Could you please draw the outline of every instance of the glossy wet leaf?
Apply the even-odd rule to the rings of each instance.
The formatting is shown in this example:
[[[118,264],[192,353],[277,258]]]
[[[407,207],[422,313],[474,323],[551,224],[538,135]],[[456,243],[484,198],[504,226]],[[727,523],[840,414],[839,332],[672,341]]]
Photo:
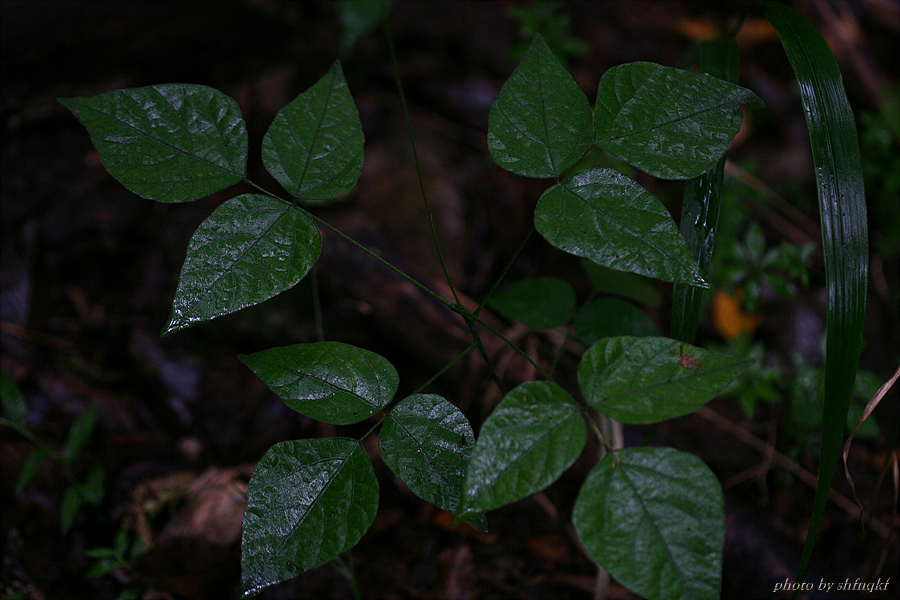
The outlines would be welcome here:
[[[673,281],[708,287],[698,271],[696,263],[668,212],[660,202],[633,180],[612,169],[594,168],[577,174],[550,188],[541,196],[535,211],[535,227],[547,241],[558,248],[612,269],[634,273],[667,281]]]
[[[197,229],[190,240],[169,320],[164,333],[168,333],[258,304],[296,285],[315,263],[321,248],[321,240],[318,228],[306,212],[276,199],[256,194],[243,194],[220,205]]]
[[[586,425],[580,409],[571,396],[556,384],[544,381],[530,381],[512,390],[500,403],[482,426],[468,466],[463,497],[456,515],[463,518],[486,512],[538,492],[553,483],[580,455],[586,441]]]
[[[488,144],[492,157],[502,167],[519,175],[538,178],[557,177],[574,164],[592,145],[593,137],[591,109],[586,96],[566,70],[552,53],[541,36],[536,35],[519,65],[504,85],[489,114]]]
[[[687,414],[701,407],[729,385],[748,365],[743,359],[699,348],[667,338],[622,336],[601,339],[584,354],[578,372],[579,383],[588,404],[596,410],[621,422],[632,424],[654,423]]]
[[[698,176],[713,167],[729,147],[740,128],[743,117],[740,104],[756,107],[765,105],[752,91],[714,77],[647,62],[634,62],[610,68],[600,79],[594,113],[595,142],[611,154],[656,177],[671,179],[687,179]]]
[[[570,284],[563,280],[553,277],[539,277],[520,281],[490,298],[488,305],[506,317],[516,320],[534,329],[547,329],[563,325],[572,318],[576,305],[576,295]]]
[[[105,167],[113,177],[134,193],[146,198],[163,202],[185,202],[202,198],[244,180],[246,173],[248,142],[247,130],[237,103],[217,90],[206,86],[187,84],[164,84],[114,91],[86,98],[60,98],[60,102],[73,113],[87,129]]]
[[[704,463],[694,456],[671,448],[628,448],[605,457],[588,476],[579,493],[573,511],[573,524],[584,548],[595,561],[609,571],[619,584],[643,597],[661,600],[716,600],[720,599],[722,558],[725,530],[722,490],[717,478]]]
[[[455,513],[462,492],[467,466],[474,443],[474,433],[468,421],[461,411],[441,396],[430,394],[415,394],[404,399],[394,407],[381,429],[379,446],[384,463],[419,497],[450,513]],[[486,532],[486,521],[482,514],[472,519],[472,524]]]
[[[271,447],[262,458],[250,479],[241,541],[242,591],[246,599],[268,586],[289,579],[327,562],[355,545],[372,524],[378,505],[378,483],[371,464],[362,447],[356,440],[345,438],[325,438],[281,442]]]
[[[373,352],[340,342],[318,342],[267,349],[250,355],[242,355],[238,358],[272,389],[292,409],[314,419],[333,424],[352,424],[364,420],[383,408],[392,400],[398,388],[399,378],[396,370],[387,359]]]
[[[619,298],[610,297],[593,301],[582,307],[575,319],[574,325],[577,336],[585,345],[590,345],[605,337],[626,336],[655,336],[659,333],[657,327],[646,313],[632,302]]]
[[[282,109],[276,116],[262,142],[262,159],[267,170],[292,196],[309,201],[324,200],[336,197],[350,190],[360,177],[363,160],[364,138],[358,112],[344,77],[340,62],[336,61],[330,70],[315,84]]]
[[[822,227],[827,295],[827,323],[822,438],[816,495],[797,578],[802,580],[817,537],[840,448],[855,381],[863,341],[869,249],[868,244],[867,217],[859,142],[854,116],[848,101],[839,67],[827,43],[812,23],[800,13],[782,4],[762,1],[764,15],[777,30],[799,84],[815,167]]]

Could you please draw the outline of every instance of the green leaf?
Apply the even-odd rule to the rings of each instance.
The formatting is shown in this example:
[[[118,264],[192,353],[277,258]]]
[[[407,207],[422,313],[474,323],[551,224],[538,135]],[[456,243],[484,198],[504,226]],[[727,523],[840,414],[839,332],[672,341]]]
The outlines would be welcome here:
[[[163,202],[185,202],[202,198],[241,181],[246,177],[248,142],[247,130],[237,103],[214,88],[188,84],[164,84],[109,92],[86,98],[62,98],[58,101],[71,111],[87,129],[104,165],[111,175],[133,192],[145,198]]]
[[[602,338],[625,335],[638,337],[658,335],[657,327],[645,312],[629,301],[619,298],[603,298],[587,304],[580,310],[574,321],[574,326],[578,337],[584,344],[589,345],[593,344]]]
[[[776,2],[762,2],[764,14],[778,32],[787,55],[797,77],[809,133],[818,190],[825,259],[827,298],[827,328],[824,385],[825,390],[821,449],[816,495],[796,581],[802,580],[817,538],[839,452],[853,390],[863,340],[868,264],[868,241],[867,218],[859,144],[854,117],[847,98],[839,67],[824,38],[801,13]]]
[[[81,490],[86,502],[94,506],[99,506],[105,496],[106,490],[106,476],[102,466],[98,463],[93,463],[90,467],[81,485]]]
[[[74,524],[75,518],[84,502],[84,498],[79,488],[75,485],[70,485],[65,489],[60,502],[60,524],[62,535],[68,534]]]
[[[654,285],[654,280],[634,273],[626,273],[603,267],[583,258],[580,262],[596,291],[600,293],[619,296],[630,299],[638,303],[653,306],[660,306],[662,299],[661,295]]]
[[[4,371],[0,371],[0,403],[2,403],[2,409],[12,424],[23,429],[27,428],[27,401],[23,392],[14,380]]]
[[[358,112],[348,88],[340,63],[336,61],[328,72],[315,84],[278,112],[263,140],[262,149],[262,160],[269,173],[293,196],[306,201],[324,200],[336,197],[350,190],[360,177],[363,160],[364,138]]]
[[[696,262],[679,233],[670,215],[660,202],[633,180],[612,169],[597,168],[581,172],[548,189],[541,197],[535,211],[535,227],[547,241],[558,248],[610,268],[670,281],[681,282],[704,287],[709,287],[699,274]]]
[[[601,339],[584,353],[578,374],[579,384],[589,405],[598,411],[619,421],[631,424],[655,423],[687,414],[701,407],[729,385],[748,365],[746,360],[695,347],[666,337],[622,337]]]
[[[720,207],[720,199],[724,176],[725,158],[724,154],[712,169],[686,182],[683,196],[682,211],[679,228],[693,255],[697,258],[699,271],[703,277],[707,277],[714,247]],[[690,344],[694,342],[699,321],[703,290],[694,286],[678,283],[673,286],[672,313],[670,336]],[[727,81],[736,82],[738,74],[738,47],[734,38],[725,38],[701,43],[699,47],[699,71]]]
[[[707,75],[694,73],[647,62],[635,62],[610,68],[600,80],[594,114],[595,142],[603,149],[653,176],[670,179],[687,179],[698,176],[712,168],[729,147],[740,128],[743,116],[739,104],[762,108],[765,104],[752,91]]]
[[[404,399],[394,407],[381,429],[379,446],[384,463],[419,497],[450,513],[456,512],[463,487],[466,471],[474,442],[474,433],[468,421],[461,411],[441,396],[430,394],[415,394]],[[483,531],[487,530],[486,520],[480,515],[472,519],[472,524]]]
[[[586,96],[552,53],[540,35],[536,35],[521,62],[502,88],[489,114],[488,144],[492,157],[502,167],[519,175],[537,178],[557,177],[576,163],[592,145],[593,137],[591,109]]]
[[[377,509],[379,488],[372,466],[363,448],[356,440],[345,438],[328,438],[280,442],[270,448],[257,466],[250,480],[241,542],[242,588],[244,598],[252,596],[267,586],[289,579],[327,562],[355,545],[372,524]]]
[[[490,298],[487,304],[506,317],[519,321],[529,327],[536,329],[547,329],[563,325],[571,319],[575,311],[576,301],[575,293],[570,284],[563,280],[553,277],[538,277],[517,282],[507,289]]]
[[[46,446],[39,446],[32,451],[24,461],[15,488],[14,493],[17,497],[21,492],[34,478],[38,473],[42,465],[50,453],[50,448]]]
[[[190,241],[165,334],[260,303],[296,285],[315,263],[321,250],[321,238],[317,227],[307,213],[280,200],[256,194],[243,194],[222,204],[198,227]]]
[[[514,389],[503,399],[483,425],[468,466],[463,497],[456,515],[463,518],[482,513],[515,501],[542,490],[554,482],[580,455],[586,440],[586,425],[579,407],[567,392],[554,383],[543,381],[530,381]]]
[[[342,55],[349,53],[358,40],[372,29],[385,18],[392,5],[392,0],[341,0],[339,4],[341,31],[340,38]]]
[[[340,342],[318,342],[268,349],[249,355],[242,355],[238,358],[283,399],[287,406],[304,415],[327,423],[343,425],[363,421],[385,407],[393,398],[399,386],[399,375],[389,361],[376,353]]]
[[[720,599],[722,556],[725,534],[725,525],[722,489],[715,476],[704,463],[694,456],[669,448],[644,447],[623,450],[602,460],[588,476],[577,498],[573,511],[573,524],[584,548],[595,561],[609,571],[618,583],[640,596],[657,600],[716,600]]]
[[[68,431],[62,455],[62,462],[64,467],[68,468],[72,466],[79,457],[86,443],[93,431],[96,420],[96,408],[91,406],[80,415],[73,423]]]

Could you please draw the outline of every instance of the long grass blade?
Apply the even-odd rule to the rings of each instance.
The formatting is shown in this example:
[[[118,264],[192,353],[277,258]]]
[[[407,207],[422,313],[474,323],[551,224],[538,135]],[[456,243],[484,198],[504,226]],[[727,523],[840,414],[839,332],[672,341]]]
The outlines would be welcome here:
[[[699,271],[702,277],[707,277],[713,251],[718,220],[725,161],[724,155],[713,168],[700,176],[686,182],[680,224],[680,231],[698,262]],[[686,343],[694,343],[699,320],[703,288],[675,282],[673,289],[672,314],[670,336]],[[701,43],[699,49],[699,71],[736,84],[738,73],[738,48],[734,38],[724,38]]]
[[[827,296],[827,320],[823,420],[817,489],[810,521],[796,580],[802,582],[814,548],[838,458],[862,345],[868,264],[868,235],[860,152],[856,126],[837,63],[825,40],[812,23],[800,13],[782,4],[766,0],[762,4],[765,17],[776,29],[799,83],[810,139],[817,181],[825,260]]]

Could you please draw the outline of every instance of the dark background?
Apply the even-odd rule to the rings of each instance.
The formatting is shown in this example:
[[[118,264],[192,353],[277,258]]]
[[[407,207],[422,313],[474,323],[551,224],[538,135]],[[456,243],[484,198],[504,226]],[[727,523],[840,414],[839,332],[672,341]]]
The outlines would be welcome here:
[[[105,172],[84,128],[54,99],[158,83],[183,82],[211,85],[236,99],[250,128],[250,179],[277,190],[258,160],[261,139],[276,112],[320,77],[340,57],[366,133],[366,161],[360,183],[345,201],[318,214],[438,288],[440,277],[425,220],[387,47],[380,30],[362,38],[351,53],[341,55],[338,3],[249,0],[238,2],[2,2],[2,265],[2,367],[20,386],[29,402],[28,429],[59,449],[72,422],[90,406],[99,411],[96,429],[70,475],[78,479],[98,464],[107,477],[102,503],[82,508],[69,534],[59,533],[59,500],[70,479],[57,461],[49,461],[17,498],[12,489],[32,443],[7,428],[0,430],[3,556],[0,595],[18,592],[33,599],[114,598],[128,587],[148,598],[225,598],[238,596],[240,497],[255,462],[276,441],[331,434],[331,430],[288,409],[236,359],[236,354],[316,339],[310,279],[263,305],[161,339],[185,249],[193,229],[234,190],[189,204],[161,205],[132,195]],[[450,271],[463,293],[480,301],[530,228],[534,205],[546,183],[516,177],[492,165],[485,142],[488,109],[516,63],[510,52],[525,40],[508,14],[512,2],[400,1],[389,16],[422,166]],[[365,598],[591,598],[595,570],[565,528],[578,486],[592,465],[587,454],[549,491],[490,514],[490,534],[450,528],[446,516],[412,496],[378,460],[376,444],[367,442],[382,487],[376,522],[352,554]],[[793,577],[815,490],[777,468],[741,477],[767,459],[710,422],[691,416],[665,423],[652,440],[696,453],[724,481],[728,525],[723,592],[725,598],[770,598],[773,582]],[[350,342],[386,355],[401,371],[401,394],[414,390],[469,343],[459,324],[333,236],[327,236],[317,272],[326,339]],[[741,83],[761,95],[769,108],[750,116],[729,157],[757,166],[751,174],[801,208],[799,216],[749,199],[745,208],[772,240],[818,241],[813,172],[796,84],[774,31],[752,15],[741,30]],[[680,66],[693,42],[719,27],[732,26],[741,2],[566,2],[573,36],[589,42],[589,53],[568,59],[572,74],[591,99],[606,68],[635,59]],[[897,441],[896,390],[875,411],[883,432],[852,448],[851,467],[865,508],[894,532],[886,540],[831,503],[808,581],[889,578],[897,590],[897,484],[889,472]],[[875,111],[883,100],[878,84],[896,84],[900,3],[890,0],[819,2],[792,2],[823,31],[840,62],[854,110]],[[898,365],[898,258],[874,253],[863,366],[885,381]],[[775,359],[819,339],[824,313],[821,250],[813,261],[810,286],[796,299],[767,303],[757,336]],[[461,406],[477,426],[499,397],[479,360],[465,360],[428,388]],[[584,299],[590,288],[577,262],[533,236],[506,281],[545,273],[566,277]],[[120,527],[153,543],[132,567],[89,580],[87,548],[110,546]],[[331,564],[264,591],[262,598],[348,598],[349,588]],[[745,420],[734,401],[714,401],[711,407],[785,453],[793,448],[779,403]],[[552,352],[552,335],[523,332],[506,322],[503,329],[540,357]],[[678,215],[680,185],[646,179],[640,181]],[[526,366],[495,345],[505,380],[512,385],[529,377]],[[791,338],[798,313],[816,316],[809,339]],[[559,377],[572,383],[577,354],[564,354]],[[723,342],[705,317],[698,342]],[[800,448],[790,458],[815,473],[815,458]],[[665,303],[650,314],[665,333],[669,314]],[[646,430],[626,430],[629,445],[641,443]],[[873,218],[872,240],[891,234]],[[852,497],[842,474],[834,485],[843,496]],[[610,598],[633,597],[613,583]]]

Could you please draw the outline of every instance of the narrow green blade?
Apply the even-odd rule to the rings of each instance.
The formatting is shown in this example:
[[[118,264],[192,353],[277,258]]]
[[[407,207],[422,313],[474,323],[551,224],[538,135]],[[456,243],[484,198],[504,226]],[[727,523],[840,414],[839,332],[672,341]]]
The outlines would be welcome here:
[[[724,154],[712,169],[686,182],[680,224],[680,232],[697,260],[701,276],[707,277],[715,241],[715,234],[718,222],[721,190],[723,182],[725,159]],[[694,343],[699,320],[703,288],[676,282],[673,288],[671,337],[687,343]],[[738,73],[738,46],[732,37],[701,43],[700,48],[699,71],[727,81],[736,82]]]
[[[801,13],[776,2],[764,1],[763,6],[765,16],[776,29],[798,80],[810,137],[818,190],[825,258],[827,297],[827,325],[824,385],[825,391],[821,447],[816,496],[796,581],[803,579],[818,534],[844,431],[862,344],[868,259],[868,233],[860,152],[855,120],[848,102],[839,67],[822,35]]]

